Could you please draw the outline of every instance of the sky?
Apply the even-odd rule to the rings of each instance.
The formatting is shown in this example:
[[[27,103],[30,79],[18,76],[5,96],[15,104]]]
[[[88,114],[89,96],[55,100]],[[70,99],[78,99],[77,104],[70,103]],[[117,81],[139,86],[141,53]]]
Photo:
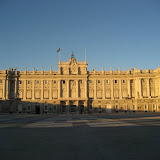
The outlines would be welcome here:
[[[51,66],[53,70],[58,70],[59,55],[56,51],[61,47],[61,60],[66,61],[70,58],[73,51],[78,61],[84,61],[85,57],[85,47],[86,51],[88,66],[88,70],[93,70],[94,66],[98,70],[102,70],[102,66],[106,70],[110,70],[110,66],[116,71],[119,67],[123,70],[127,70],[128,67],[132,68],[135,66],[139,69],[156,69],[160,63],[160,0],[0,0],[0,70],[5,70],[9,67],[15,68],[16,66],[20,70],[24,70],[25,66],[29,70],[33,70],[33,66],[37,70],[41,70],[42,66],[47,72]]]

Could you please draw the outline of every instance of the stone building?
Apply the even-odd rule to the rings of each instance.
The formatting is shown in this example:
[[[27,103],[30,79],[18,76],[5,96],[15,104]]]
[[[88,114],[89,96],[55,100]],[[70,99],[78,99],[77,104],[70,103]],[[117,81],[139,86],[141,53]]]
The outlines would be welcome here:
[[[52,67],[49,71],[40,70],[42,71],[36,71],[34,67],[32,71],[19,71],[16,69],[9,68],[8,70],[0,70],[0,112],[8,112],[31,113],[69,113],[104,112],[106,113],[124,111],[143,111],[160,112],[160,68],[152,70],[140,70],[135,68],[130,70],[124,71],[119,70],[113,71],[111,67],[110,71],[105,71],[103,67],[101,72],[96,70],[90,71],[87,70],[87,61],[79,62],[72,53],[71,57],[66,63],[59,60],[58,67],[58,71],[52,71]]]

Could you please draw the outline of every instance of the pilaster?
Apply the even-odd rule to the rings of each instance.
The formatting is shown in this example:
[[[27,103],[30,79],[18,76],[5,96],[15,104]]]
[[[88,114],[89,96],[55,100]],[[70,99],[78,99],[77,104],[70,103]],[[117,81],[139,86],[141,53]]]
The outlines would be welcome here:
[[[60,99],[61,95],[61,80],[58,80],[58,99]]]
[[[104,86],[105,80],[102,80],[102,82],[103,94],[102,98],[105,99],[105,84]]]
[[[44,98],[44,85],[43,87],[44,83],[42,79],[41,81],[41,100],[45,99]]]
[[[35,80],[33,80],[32,83],[32,100],[35,100]]]
[[[26,87],[27,82],[28,81],[24,80],[24,94],[23,99],[26,100],[26,89],[27,85]]]
[[[87,98],[87,80],[85,80],[85,98]]]
[[[52,100],[52,94],[53,96],[52,92],[52,88],[53,82],[54,81],[50,80],[50,90],[49,99]]]
[[[127,80],[128,88],[128,97],[131,97],[131,85],[130,81],[131,83],[130,79]]]
[[[119,79],[119,98],[122,99],[122,81],[123,80]]]
[[[17,78],[15,78],[15,83],[14,94],[14,98],[17,98]]]
[[[94,80],[94,99],[97,99],[97,87],[96,80]]]
[[[142,98],[142,80],[143,79],[139,78],[139,98]]]
[[[6,96],[6,89],[5,87],[6,83],[5,85],[6,81],[4,80],[3,80],[3,99],[7,99],[6,98],[5,94]]]
[[[150,94],[150,79],[147,79],[147,95],[149,99],[151,95]]]
[[[79,80],[76,80],[76,98],[79,98]]]
[[[114,99],[114,95],[113,86],[113,81],[115,80],[111,79],[111,99]]]

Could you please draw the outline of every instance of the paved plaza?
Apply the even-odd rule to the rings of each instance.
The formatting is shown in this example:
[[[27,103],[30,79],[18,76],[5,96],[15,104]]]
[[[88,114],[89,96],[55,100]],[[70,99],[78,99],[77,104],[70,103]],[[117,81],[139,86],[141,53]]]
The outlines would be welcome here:
[[[40,115],[0,115],[0,159],[3,160],[21,160],[19,159],[27,160],[33,159],[62,160],[66,159],[73,160],[81,160],[79,159],[87,160],[91,159],[94,160],[98,160],[130,159],[137,160],[147,159],[160,160],[160,151],[159,147],[160,143],[160,113],[115,113],[113,114],[94,114],[90,115],[86,114],[79,115],[75,114],[68,114],[56,115],[52,114]]]

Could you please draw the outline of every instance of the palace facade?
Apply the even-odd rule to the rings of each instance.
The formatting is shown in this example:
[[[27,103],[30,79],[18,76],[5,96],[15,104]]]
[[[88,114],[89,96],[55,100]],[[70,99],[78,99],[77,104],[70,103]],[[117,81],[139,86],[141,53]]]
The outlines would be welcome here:
[[[110,71],[105,71],[103,67],[101,71],[89,71],[87,69],[87,61],[79,62],[72,53],[71,57],[66,63],[59,60],[58,67],[58,71],[52,71],[52,67],[49,71],[40,70],[42,71],[36,71],[34,67],[32,71],[19,71],[16,69],[10,68],[7,70],[0,70],[0,112],[8,112],[31,113],[69,113],[104,112],[106,113],[124,111],[139,111],[148,112],[146,111],[156,112],[160,112],[160,68],[152,70],[142,70],[134,68],[130,70],[124,71],[119,70],[113,71],[111,67]]]

